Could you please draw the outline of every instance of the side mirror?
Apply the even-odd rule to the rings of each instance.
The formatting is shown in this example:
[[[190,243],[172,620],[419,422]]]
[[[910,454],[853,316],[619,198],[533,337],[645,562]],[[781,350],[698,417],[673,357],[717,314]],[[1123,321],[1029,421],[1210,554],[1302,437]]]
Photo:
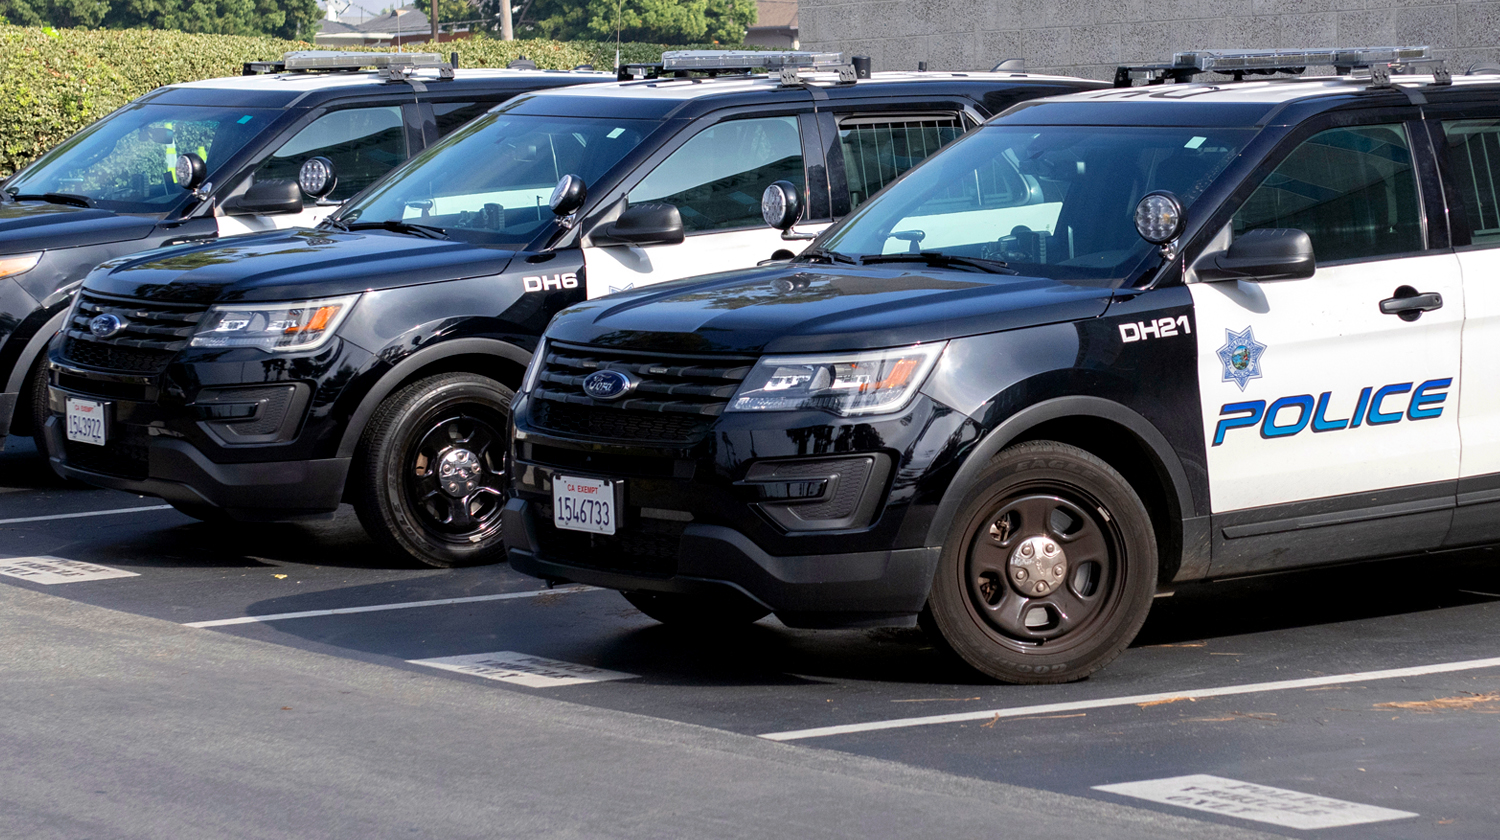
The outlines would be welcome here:
[[[299,171],[298,186],[305,194],[315,199],[321,199],[333,191],[337,183],[337,176],[333,162],[324,156],[315,156],[305,161]]]
[[[1297,229],[1259,229],[1244,232],[1225,251],[1202,258],[1195,267],[1199,279],[1209,281],[1236,279],[1267,280],[1301,279],[1312,277],[1315,272],[1315,256],[1310,238],[1304,231]]]
[[[685,233],[679,210],[672,204],[652,202],[629,206],[614,223],[604,226],[602,230],[592,236],[594,243],[603,245],[620,244],[641,246],[660,244],[676,244],[684,241]]]
[[[767,225],[784,232],[789,231],[801,216],[801,207],[799,191],[791,182],[782,180],[772,183],[763,193],[761,204],[763,218]]]
[[[206,163],[200,156],[194,153],[186,153],[179,156],[175,162],[174,173],[177,184],[184,189],[191,191],[196,190],[203,185],[206,178]]]
[[[243,194],[225,201],[222,209],[226,215],[270,215],[302,212],[303,208],[302,191],[298,184],[287,181],[278,181],[256,182]]]
[[[587,199],[587,190],[585,182],[579,176],[572,174],[565,174],[557,183],[549,199],[549,207],[555,215],[561,217],[570,215],[580,209]]]

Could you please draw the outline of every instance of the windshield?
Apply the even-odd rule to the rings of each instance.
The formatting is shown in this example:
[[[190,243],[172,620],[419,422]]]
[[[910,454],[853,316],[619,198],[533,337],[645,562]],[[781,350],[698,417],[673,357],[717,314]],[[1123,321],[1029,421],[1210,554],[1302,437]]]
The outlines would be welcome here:
[[[578,175],[590,189],[658,124],[648,120],[572,118],[491,114],[474,121],[398,170],[364,196],[354,199],[336,219],[344,224],[402,221],[440,229],[453,238],[484,244],[520,247],[530,242],[554,217],[547,203],[557,182],[564,174]]]
[[[1130,276],[1155,249],[1136,233],[1132,214],[1140,197],[1153,190],[1172,190],[1187,209],[1254,134],[1254,129],[991,125],[963,138],[875,198],[819,244],[819,249],[857,258],[879,255],[931,253],[1004,262],[1023,275],[1112,285]]]
[[[207,162],[208,179],[212,182],[218,168],[282,113],[277,110],[144,104],[124,108],[77,133],[11,179],[4,188],[12,195],[65,194],[87,198],[94,206],[126,213],[164,213],[187,195],[176,183],[174,169],[178,154],[194,152]]]

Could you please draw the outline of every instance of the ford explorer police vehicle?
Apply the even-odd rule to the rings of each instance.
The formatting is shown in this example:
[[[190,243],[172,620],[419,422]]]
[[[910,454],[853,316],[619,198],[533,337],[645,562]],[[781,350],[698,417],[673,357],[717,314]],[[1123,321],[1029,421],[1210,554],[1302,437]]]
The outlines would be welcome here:
[[[1179,54],[1171,64],[1122,69],[1121,79],[1179,80],[1020,104],[910,172],[791,261],[587,302],[560,313],[548,330],[513,407],[512,492],[502,519],[513,567],[541,578],[610,587],[663,622],[752,622],[770,611],[791,627],[852,626],[917,618],[975,668],[999,680],[1028,683],[1074,681],[1105,665],[1133,639],[1155,596],[1185,582],[1500,540],[1500,391],[1488,382],[1500,335],[1500,78],[1452,78],[1422,47],[1372,50]],[[1344,68],[1344,76],[1257,79],[1254,74],[1323,65]],[[766,212],[785,225],[784,196],[770,190]],[[1190,82],[1206,70],[1249,80]]]
[[[984,118],[1026,98],[1103,87],[1096,82],[1012,73],[865,73],[816,53],[671,53],[643,79],[521,96],[465,127],[375,185],[319,227],[164,250],[112,262],[90,275],[52,359],[51,419],[46,422],[59,473],[100,485],[160,496],[193,516],[259,519],[326,514],[351,499],[372,536],[392,549],[437,565],[500,559],[508,406],[539,336],[556,310],[617,289],[790,255],[807,241],[764,227],[760,195],[774,181],[793,183],[809,229],[842,216],[882,185]],[[777,71],[774,75],[745,73],[747,60]]]
[[[518,92],[609,79],[605,74],[506,70],[456,70],[434,54],[291,52],[278,61],[246,64],[245,76],[163,86],[84,129],[0,185],[0,412],[0,435],[38,433],[45,409],[45,345],[60,328],[72,293],[88,271],[107,259],[171,244],[315,223],[348,198],[444,134]],[[306,163],[316,182],[297,184]]]

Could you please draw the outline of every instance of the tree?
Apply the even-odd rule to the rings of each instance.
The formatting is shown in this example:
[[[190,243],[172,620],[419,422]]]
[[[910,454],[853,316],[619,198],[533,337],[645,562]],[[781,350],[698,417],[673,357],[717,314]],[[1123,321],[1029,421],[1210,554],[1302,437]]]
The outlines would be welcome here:
[[[0,15],[13,25],[28,26],[50,25],[61,28],[91,28],[99,25],[110,8],[108,0],[0,0]]]
[[[438,0],[439,21],[440,25],[485,19],[493,17],[466,0]],[[431,0],[415,0],[414,4],[416,8],[431,19]]]
[[[140,28],[163,29],[202,33],[246,35],[267,35],[284,38],[308,35],[319,16],[316,0],[0,0],[0,14],[15,25],[50,25],[61,28],[93,28],[101,26],[112,29]]]
[[[688,44],[712,42],[729,45],[742,43],[746,28],[756,22],[756,0],[532,0],[523,7],[517,2],[516,37],[552,38],[562,40],[612,41],[616,38],[617,12],[620,38],[626,41],[672,44]],[[485,0],[485,6],[496,5],[492,1]]]

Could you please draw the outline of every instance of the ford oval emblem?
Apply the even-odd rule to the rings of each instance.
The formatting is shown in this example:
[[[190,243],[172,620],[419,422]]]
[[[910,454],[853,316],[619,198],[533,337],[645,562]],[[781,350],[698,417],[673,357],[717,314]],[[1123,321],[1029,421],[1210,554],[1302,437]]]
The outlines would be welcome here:
[[[596,400],[615,400],[621,398],[634,389],[636,382],[629,374],[615,370],[598,370],[584,378],[582,388],[586,395]]]
[[[114,314],[106,313],[94,317],[88,324],[89,330],[95,338],[105,339],[115,336],[126,327],[126,322]]]

